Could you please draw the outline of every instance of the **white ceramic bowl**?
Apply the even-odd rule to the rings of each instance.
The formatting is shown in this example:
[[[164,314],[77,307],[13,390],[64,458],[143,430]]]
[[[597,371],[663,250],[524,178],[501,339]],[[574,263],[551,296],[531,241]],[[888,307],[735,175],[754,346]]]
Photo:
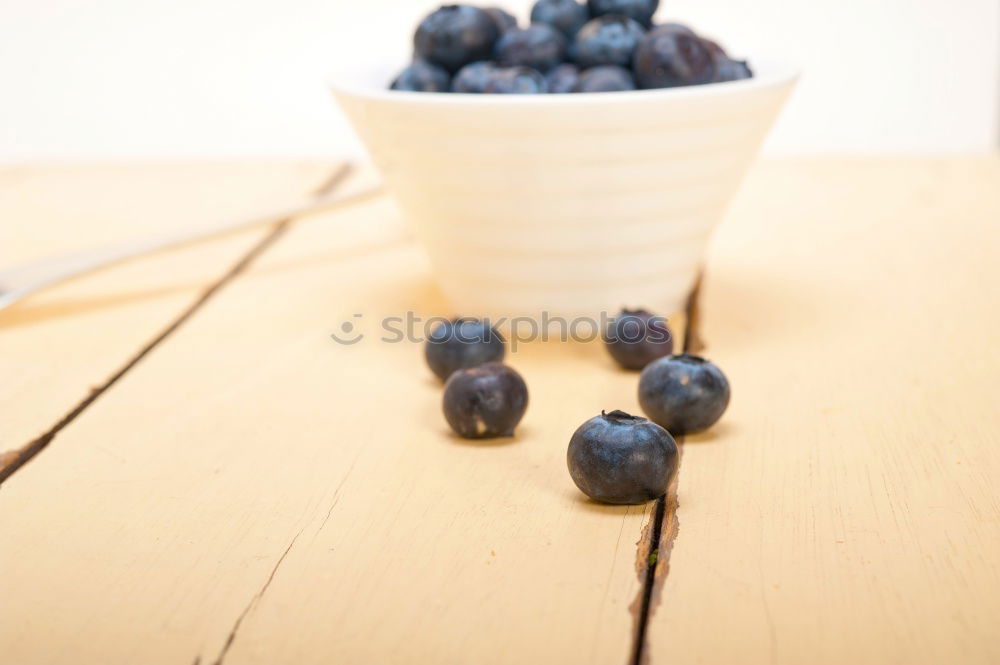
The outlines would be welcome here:
[[[334,92],[430,256],[437,281],[458,314],[496,317],[519,315],[593,316],[629,305],[670,313],[681,309],[701,265],[706,244],[794,84],[796,70],[778,63],[750,60],[756,76],[750,80],[670,89],[612,93],[521,96],[419,93],[386,90],[396,67],[357,71],[334,82]]]

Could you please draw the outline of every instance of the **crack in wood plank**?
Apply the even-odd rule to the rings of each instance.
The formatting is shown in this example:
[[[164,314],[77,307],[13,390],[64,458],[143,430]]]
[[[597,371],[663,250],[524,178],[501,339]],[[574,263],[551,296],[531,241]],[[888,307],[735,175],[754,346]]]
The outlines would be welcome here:
[[[636,614],[636,630],[629,663],[633,665],[646,665],[648,661],[646,646],[649,620],[653,612],[660,602],[663,584],[669,572],[669,560],[679,531],[678,506],[678,489],[681,465],[683,457],[683,438],[679,435],[676,439],[678,446],[677,469],[665,495],[656,500],[653,518],[647,525],[639,542],[637,552],[639,573],[643,582],[637,598],[632,607]],[[687,354],[702,350],[705,346],[700,334],[700,314],[699,303],[703,274],[699,274],[686,304],[685,330],[682,351]]]
[[[93,389],[87,397],[80,402],[45,433],[21,447],[3,454],[0,458],[0,485],[47,447],[58,434],[156,348],[176,331],[211,299],[218,291],[244,271],[254,260],[277,240],[287,227],[288,220],[283,220],[275,225],[271,232],[258,243],[162,331],[142,348],[109,378]]]
[[[341,490],[346,482],[353,472],[362,451],[359,450],[347,471],[340,481],[335,489],[331,504],[324,518],[319,526],[313,536],[313,542],[326,525],[330,518],[334,509],[339,501]]]
[[[43,434],[18,448],[0,453],[0,485],[45,449],[65,427],[72,422],[156,348],[174,333],[202,308],[223,288],[248,269],[286,230],[293,220],[289,218],[275,223],[271,231],[249,250],[176,318],[105,381],[91,389],[90,393]],[[318,197],[327,194],[344,181],[353,170],[348,163],[337,167],[331,175],[314,192]]]
[[[304,526],[292,539],[273,567],[270,574],[265,582],[259,590],[251,599],[237,618],[234,623],[220,652],[213,665],[222,665],[224,660],[236,638],[242,623],[245,618],[249,613],[261,600],[275,578],[278,570],[291,550],[298,538],[304,532]]]

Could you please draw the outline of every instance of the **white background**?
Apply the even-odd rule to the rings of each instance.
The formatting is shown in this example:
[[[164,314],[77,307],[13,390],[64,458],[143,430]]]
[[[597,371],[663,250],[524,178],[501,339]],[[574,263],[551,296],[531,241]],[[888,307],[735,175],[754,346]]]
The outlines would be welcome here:
[[[0,162],[150,157],[331,156],[359,149],[325,89],[330,72],[362,59],[377,58],[380,49],[407,43],[417,18],[441,3],[418,0],[0,0]],[[664,0],[659,17],[684,20],[738,54],[758,53],[789,58],[801,65],[806,75],[768,145],[770,152],[983,152],[997,148],[1000,113],[1000,0]],[[525,15],[530,2],[515,0],[506,4]]]

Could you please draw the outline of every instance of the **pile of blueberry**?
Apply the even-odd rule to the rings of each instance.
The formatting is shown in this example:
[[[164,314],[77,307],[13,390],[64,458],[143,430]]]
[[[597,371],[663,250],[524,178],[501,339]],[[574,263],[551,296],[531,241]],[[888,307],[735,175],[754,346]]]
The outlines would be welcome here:
[[[673,355],[673,339],[664,319],[643,310],[623,310],[605,330],[604,343],[612,358],[624,369],[642,370],[639,382],[639,402],[648,419],[615,410],[592,418],[579,427],[570,440],[567,457],[570,474],[578,488],[594,500],[616,504],[641,503],[664,495],[677,466],[678,449],[674,437],[706,430],[720,419],[729,404],[730,386],[724,374],[711,362],[690,354]],[[446,420],[459,436],[475,439],[511,436],[525,413],[528,401],[527,385],[518,373],[502,363],[507,346],[501,334],[481,319],[460,318],[441,325],[432,332],[425,346],[425,357],[432,371],[445,382],[443,409]]]
[[[538,0],[532,8],[530,25],[522,28],[514,17],[500,8],[481,9],[470,5],[445,5],[422,20],[414,36],[414,61],[390,84],[393,90],[432,92],[523,94],[620,91],[685,86],[750,78],[752,74],[746,62],[730,58],[718,44],[697,34],[680,23],[653,24],[653,17],[660,0],[587,0],[586,4],[573,0]]]

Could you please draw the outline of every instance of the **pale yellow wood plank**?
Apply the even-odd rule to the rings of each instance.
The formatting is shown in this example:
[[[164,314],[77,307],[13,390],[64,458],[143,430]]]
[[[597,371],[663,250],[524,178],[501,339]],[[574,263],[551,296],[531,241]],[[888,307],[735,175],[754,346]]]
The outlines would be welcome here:
[[[1000,497],[995,486],[1000,473],[1000,357],[996,345],[1000,319],[1000,273],[995,256],[1000,245],[1000,160],[799,161],[762,168],[752,177],[713,245],[703,304],[707,351],[729,374],[735,392],[724,425],[686,444],[680,475],[679,529],[661,599],[649,626],[651,663],[857,663],[1000,663]]]
[[[439,663],[624,662],[629,655],[634,627],[630,606],[640,593],[636,545],[650,507],[604,507],[590,504],[576,491],[565,469],[565,446],[577,425],[603,408],[636,409],[635,375],[616,371],[598,344],[530,344],[511,358],[531,387],[531,407],[516,440],[467,444],[450,435],[440,414],[440,388],[424,365],[419,344],[377,342],[379,318],[412,310],[422,316],[450,314],[433,287],[421,251],[404,240],[395,209],[383,200],[295,227],[258,263],[62,434],[58,445],[3,486],[0,551],[6,573],[0,580],[0,614],[0,642],[17,662],[137,663],[216,662],[224,654],[226,663],[435,662]],[[358,312],[368,338],[354,346],[336,346],[328,335]]]
[[[634,543],[647,515],[581,503],[564,470],[565,442],[575,425],[600,407],[635,408],[634,377],[613,371],[596,345],[534,345],[512,359],[532,387],[532,404],[521,437],[504,447],[467,446],[448,438],[437,412],[439,393],[410,344],[336,347],[325,336],[358,311],[374,335],[377,317],[411,308],[428,315],[443,309],[418,250],[403,243],[380,203],[324,224],[301,226],[202,314],[64,432],[59,443],[0,490],[0,644],[15,662],[213,662],[224,652],[226,662],[624,662],[633,625],[627,607],[638,594]],[[995,659],[987,629],[997,612],[997,506],[988,484],[996,473],[996,420],[989,401],[999,365],[989,337],[997,322],[995,269],[996,161],[796,163],[762,168],[719,235],[706,286],[704,338],[735,384],[733,409],[716,433],[687,443],[680,484],[680,528],[663,594],[650,627],[651,662],[988,662]],[[113,454],[99,457],[88,446],[96,441]]]
[[[299,196],[322,182],[336,164],[316,162],[164,162],[105,164],[30,165],[0,169],[0,266],[9,266],[122,241],[200,228],[225,221],[241,219],[299,200]]]
[[[270,231],[260,229],[121,264],[51,288],[0,313],[0,414],[0,454],[18,448],[46,431],[157,335]],[[0,265],[8,265],[113,242],[236,219],[299,199],[333,171],[333,164],[271,163],[252,166],[189,164],[126,166],[21,167],[0,173]]]

